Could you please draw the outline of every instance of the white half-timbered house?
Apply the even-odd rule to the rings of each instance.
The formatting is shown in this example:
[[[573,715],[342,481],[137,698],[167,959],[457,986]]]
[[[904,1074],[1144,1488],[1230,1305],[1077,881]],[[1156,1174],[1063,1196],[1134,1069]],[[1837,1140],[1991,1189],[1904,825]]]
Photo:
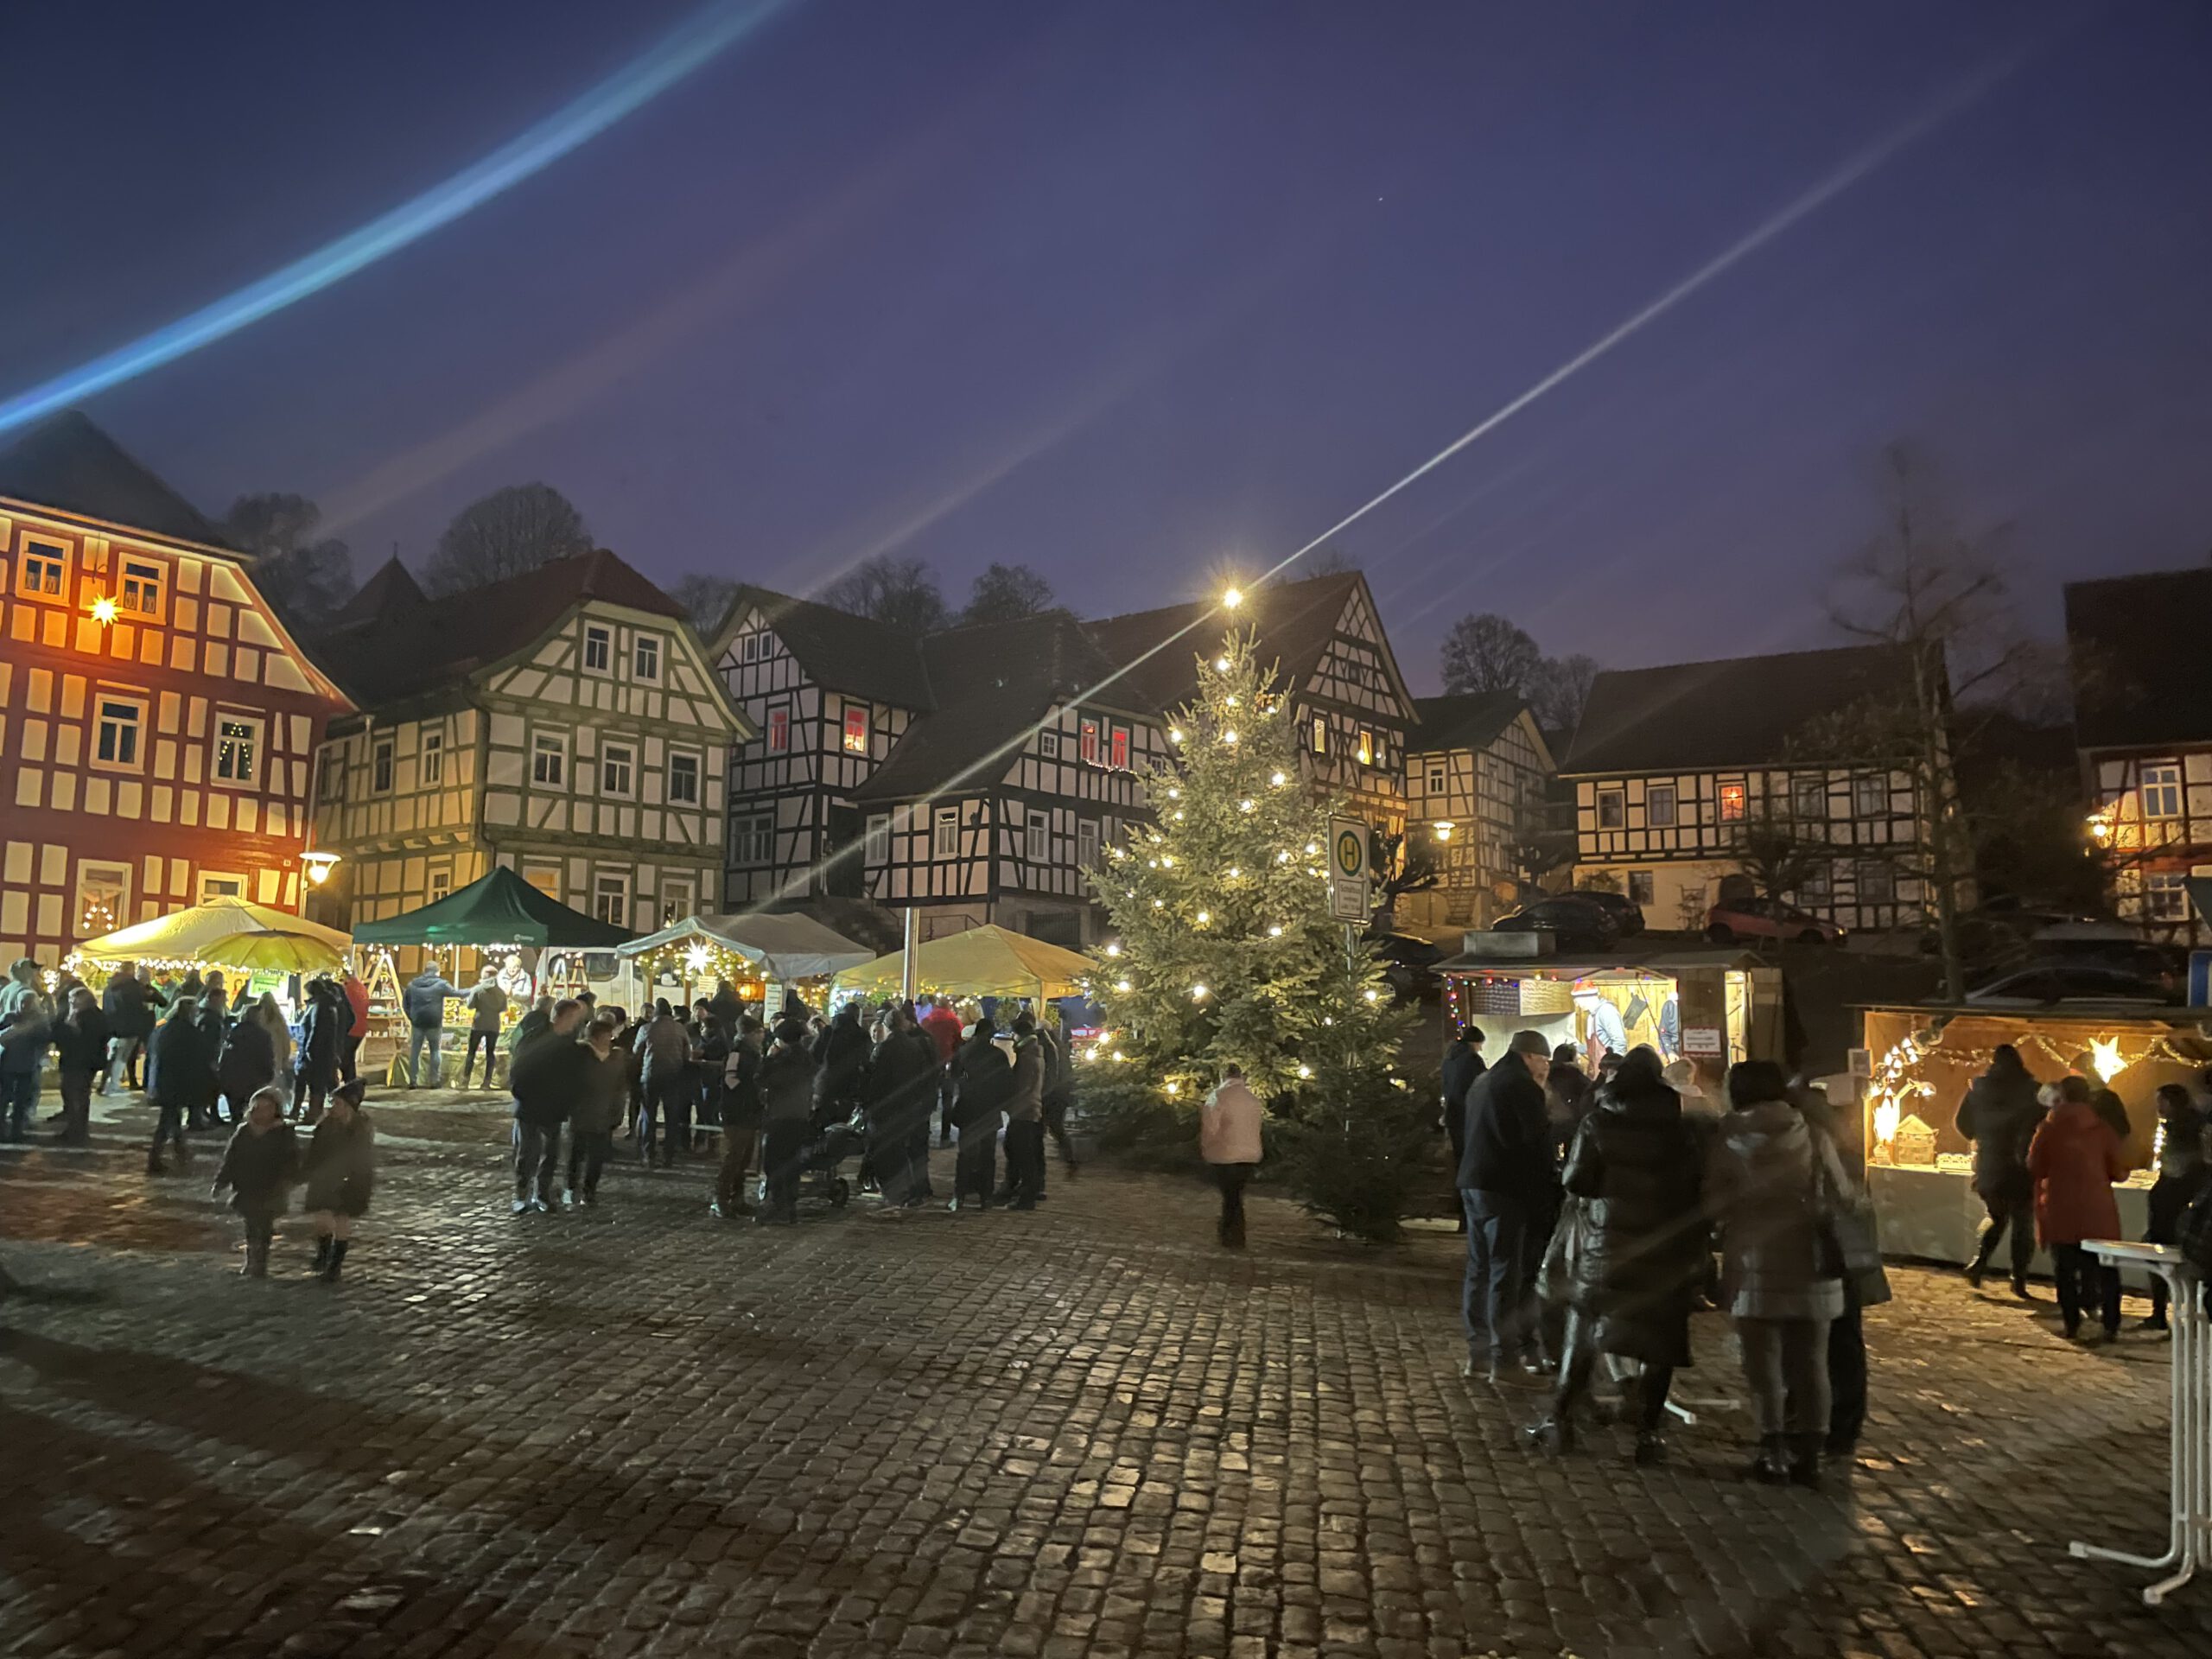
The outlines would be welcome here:
[[[2192,877],[2212,877],[2212,689],[2200,664],[2207,622],[2212,619],[2212,566],[2075,582],[2065,588],[2066,626],[2075,701],[2075,733],[2087,798],[2085,832],[2094,837],[2110,869],[2118,914],[2165,940],[2202,944],[2212,933],[2190,901],[2187,884]]]
[[[83,940],[221,895],[296,911],[301,900],[311,764],[324,722],[350,707],[344,695],[308,658],[254,586],[251,559],[224,545],[220,531],[84,416],[71,411],[40,424],[0,454],[0,960],[25,955],[54,965]]]
[[[1516,849],[1540,831],[1539,819],[1556,762],[1522,696],[1508,691],[1416,699],[1419,719],[1405,772],[1410,838],[1439,877],[1435,888],[1400,898],[1399,925],[1439,934],[1485,925],[1518,904]]]
[[[559,901],[637,931],[721,905],[727,755],[753,729],[732,705],[678,605],[613,553],[602,550],[563,559],[507,581],[428,600],[396,560],[386,564],[313,645],[362,711],[333,723],[320,760],[315,812],[317,845],[341,856],[328,901],[353,922],[379,919],[428,904],[504,865]]]
[[[1921,835],[1922,810],[1910,772],[1831,763],[1804,753],[1804,736],[1818,720],[1891,690],[1910,664],[1890,648],[1865,645],[1600,673],[1595,680],[1560,776],[1573,790],[1579,885],[1607,877],[1660,930],[1700,928],[1724,882],[1743,876],[1742,842],[1753,826],[1772,821],[1831,849],[1789,897],[1801,908],[1849,929],[1888,929],[1919,921],[1924,911],[1914,853]]]

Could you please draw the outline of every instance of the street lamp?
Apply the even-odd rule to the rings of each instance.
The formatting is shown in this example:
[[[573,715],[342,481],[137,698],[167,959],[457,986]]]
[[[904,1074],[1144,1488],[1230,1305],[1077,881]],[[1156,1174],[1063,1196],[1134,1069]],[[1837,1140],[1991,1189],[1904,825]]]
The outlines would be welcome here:
[[[1455,822],[1449,820],[1437,820],[1432,825],[1434,838],[1440,842],[1448,842],[1452,838],[1456,827]]]
[[[327,851],[307,851],[301,855],[310,883],[319,887],[326,883],[336,864],[341,861],[339,855]]]

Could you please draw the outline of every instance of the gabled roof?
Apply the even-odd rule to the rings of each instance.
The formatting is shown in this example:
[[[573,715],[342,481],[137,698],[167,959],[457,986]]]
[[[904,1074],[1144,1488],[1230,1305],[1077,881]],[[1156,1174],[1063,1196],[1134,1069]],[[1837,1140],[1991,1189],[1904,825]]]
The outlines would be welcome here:
[[[719,661],[734,632],[736,620],[748,609],[757,609],[808,677],[831,691],[915,710],[931,707],[929,683],[923,663],[920,636],[825,605],[750,585],[741,585],[712,645],[713,659]]]
[[[1367,593],[1363,577],[1356,570],[1261,586],[1248,594],[1234,614],[1207,600],[1103,619],[1085,625],[1097,647],[1115,665],[1130,670],[1116,688],[1125,688],[1162,710],[1184,703],[1197,691],[1197,657],[1211,652],[1231,624],[1255,631],[1262,660],[1273,659],[1288,686],[1301,690],[1328,651],[1338,620],[1353,594]],[[1382,657],[1395,681],[1398,674],[1384,639]],[[1398,679],[1400,696],[1412,701]]]
[[[885,761],[853,797],[860,804],[914,800],[936,792],[1003,747],[1011,748],[1052,706],[1080,697],[1107,679],[1113,669],[1076,619],[1062,610],[1017,620],[945,630],[925,637],[920,647],[932,705],[912,721]],[[1093,701],[1147,716],[1157,712],[1130,699],[1119,683]],[[969,780],[978,787],[995,783],[1013,758],[1011,753]]]
[[[168,485],[121,448],[104,430],[79,410],[60,412],[38,423],[0,453],[0,495],[164,537],[228,550],[230,546],[220,530]]]
[[[609,550],[602,549],[550,562],[537,569],[493,583],[410,605],[397,577],[385,582],[384,594],[398,608],[369,613],[323,631],[308,642],[308,652],[365,708],[401,700],[446,687],[531,646],[578,604],[592,599],[683,621],[686,613],[660,589]]]
[[[1910,658],[1900,649],[1872,645],[1602,672],[1596,677],[1562,772],[1574,775],[1771,766],[1784,762],[1792,740],[1811,721],[1892,688],[1910,671]]]
[[[325,624],[327,629],[344,628],[389,617],[429,602],[418,584],[395,554],[381,565],[349,600],[333,613]]]
[[[1421,721],[1416,739],[1408,744],[1411,753],[1482,749],[1500,735],[1527,709],[1527,701],[1520,692],[1511,690],[1495,692],[1459,694],[1414,699],[1414,708]]]
[[[2083,748],[2155,747],[2212,741],[2212,682],[2202,664],[2208,621],[2212,620],[2212,565],[2190,569],[2071,582],[2064,589],[2067,638],[2075,694],[2078,741]]]

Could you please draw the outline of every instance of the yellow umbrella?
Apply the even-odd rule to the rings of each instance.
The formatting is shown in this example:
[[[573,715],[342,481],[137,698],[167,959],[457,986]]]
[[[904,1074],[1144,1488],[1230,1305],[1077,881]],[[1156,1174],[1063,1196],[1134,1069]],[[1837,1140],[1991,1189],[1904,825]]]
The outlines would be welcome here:
[[[88,962],[107,965],[134,960],[160,965],[187,964],[288,973],[335,970],[342,965],[351,942],[347,935],[284,912],[226,896],[128,927],[81,944],[77,953]]]
[[[1014,995],[1043,999],[1080,995],[1082,977],[1091,969],[1088,959],[1077,952],[996,926],[983,926],[924,943],[916,950],[916,984],[919,988],[964,996]],[[903,950],[836,976],[836,988],[871,995],[899,995],[905,980]]]

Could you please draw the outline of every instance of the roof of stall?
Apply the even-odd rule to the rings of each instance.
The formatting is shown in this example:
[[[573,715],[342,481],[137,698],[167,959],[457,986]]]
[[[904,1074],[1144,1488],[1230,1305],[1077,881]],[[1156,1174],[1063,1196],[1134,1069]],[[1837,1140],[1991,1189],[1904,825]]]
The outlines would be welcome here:
[[[1439,974],[1462,976],[1486,975],[1494,977],[1528,977],[1540,975],[1556,979],[1580,979],[1605,972],[1644,972],[1676,976],[1686,971],[1700,969],[1745,969],[1773,965],[1754,951],[1737,947],[1659,946],[1648,949],[1629,949],[1602,955],[1499,957],[1465,953],[1436,964]]]
[[[768,976],[785,982],[826,976],[874,961],[877,953],[870,947],[850,939],[808,916],[794,913],[696,914],[619,948],[618,955],[636,958],[694,938],[720,945],[761,968]]]
[[[462,945],[516,944],[540,948],[608,950],[630,940],[632,933],[550,899],[506,867],[495,867],[486,876],[437,901],[399,915],[355,925],[352,934],[356,944]]]

